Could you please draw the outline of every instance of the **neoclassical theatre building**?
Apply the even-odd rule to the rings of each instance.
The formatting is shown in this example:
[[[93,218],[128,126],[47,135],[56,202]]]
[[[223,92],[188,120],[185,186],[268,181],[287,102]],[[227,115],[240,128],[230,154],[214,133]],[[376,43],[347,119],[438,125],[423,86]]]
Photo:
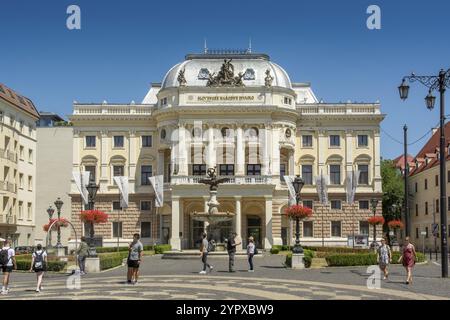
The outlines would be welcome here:
[[[317,99],[309,83],[293,83],[284,69],[270,60],[268,55],[248,52],[206,51],[202,54],[188,54],[184,61],[174,66],[169,70],[161,83],[153,83],[141,104],[93,104],[75,103],[71,120],[74,126],[73,151],[73,171],[91,171],[100,187],[95,201],[95,207],[110,214],[109,222],[96,227],[96,234],[103,236],[104,245],[116,245],[117,239],[124,244],[130,240],[134,232],[139,232],[145,243],[170,243],[175,250],[198,248],[201,233],[206,229],[205,223],[192,219],[195,213],[207,211],[208,188],[198,182],[210,167],[216,167],[219,175],[228,177],[229,181],[218,188],[218,199],[221,204],[220,211],[234,213],[233,221],[222,223],[219,230],[223,238],[235,230],[245,241],[251,234],[261,248],[290,243],[293,236],[292,223],[283,215],[288,203],[288,190],[282,177],[286,175],[300,175],[306,181],[301,193],[303,205],[314,208],[314,216],[301,224],[301,240],[303,244],[347,245],[349,235],[372,234],[366,219],[373,215],[371,199],[380,199],[376,214],[381,215],[382,189],[380,171],[380,124],[384,117],[378,103],[326,103]],[[129,176],[130,186],[130,203],[128,209],[120,210],[119,192],[112,177]],[[345,174],[353,169],[359,170],[360,174],[354,204],[346,203]],[[78,217],[82,207],[80,194],[72,180],[72,220],[77,227],[78,234],[86,233]],[[164,207],[155,208],[155,195],[148,178],[153,175],[164,175]],[[315,185],[315,177],[322,173],[329,177],[328,193],[329,203],[325,206],[320,204]]]

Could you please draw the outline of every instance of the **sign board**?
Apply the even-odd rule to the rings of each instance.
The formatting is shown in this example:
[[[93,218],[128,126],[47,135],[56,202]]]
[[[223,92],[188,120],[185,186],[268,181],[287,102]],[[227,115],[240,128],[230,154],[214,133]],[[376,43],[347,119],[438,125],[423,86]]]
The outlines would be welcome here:
[[[351,247],[355,246],[356,247],[369,247],[369,236],[367,235],[355,235],[354,237],[352,236],[348,236],[348,246]]]
[[[427,234],[427,232],[426,231],[422,231],[421,234],[422,236],[426,236]]]

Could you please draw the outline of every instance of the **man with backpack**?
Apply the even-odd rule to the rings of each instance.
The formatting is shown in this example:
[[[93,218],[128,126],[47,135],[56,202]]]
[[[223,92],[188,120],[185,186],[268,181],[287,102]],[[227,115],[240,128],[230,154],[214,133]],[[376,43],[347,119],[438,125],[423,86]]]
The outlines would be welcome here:
[[[13,269],[17,271],[17,268],[14,249],[11,248],[9,240],[5,240],[3,247],[0,252],[0,264],[2,268],[3,276],[3,284],[1,292],[2,295],[7,295],[9,292],[9,285],[10,275]]]
[[[206,274],[206,270],[208,266],[210,272],[212,271],[214,267],[208,264],[207,261],[208,253],[213,250],[213,239],[210,244],[207,239],[207,234],[203,232],[202,237],[202,242],[200,247],[201,257],[202,257],[203,269],[199,274]]]
[[[36,292],[39,293],[42,289],[42,283],[44,272],[46,271],[47,261],[47,254],[45,250],[43,250],[42,245],[38,244],[36,248],[37,249],[32,255],[32,261],[31,265],[30,272],[35,272],[37,277],[37,285]]]

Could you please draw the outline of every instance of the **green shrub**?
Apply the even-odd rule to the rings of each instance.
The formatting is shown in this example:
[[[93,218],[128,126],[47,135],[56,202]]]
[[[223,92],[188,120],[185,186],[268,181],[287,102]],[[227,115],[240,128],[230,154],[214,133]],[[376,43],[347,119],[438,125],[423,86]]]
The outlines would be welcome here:
[[[112,253],[117,252],[117,247],[96,247],[97,254],[98,253]],[[119,252],[121,252],[128,251],[128,247],[119,247]]]
[[[281,248],[282,251],[290,251],[292,250],[292,246],[286,245],[282,245]]]
[[[371,253],[372,251],[373,250],[357,248],[345,247],[329,247],[305,246],[304,249],[306,249],[318,252],[323,252],[342,253]]]
[[[308,249],[304,250],[304,260],[305,266],[306,268],[310,268],[312,261],[313,257],[314,259],[315,253],[311,250],[306,250]],[[285,263],[286,267],[291,267],[292,265],[292,252],[291,252],[286,255]]]
[[[47,271],[59,272],[64,270],[66,267],[67,263],[63,261],[48,261],[47,266]],[[25,260],[27,259],[17,259],[16,262],[17,266],[17,270],[22,270],[26,271],[30,270],[31,264],[31,259]]]
[[[162,254],[167,251],[170,251],[172,249],[171,246],[171,245],[166,244],[164,245],[155,245],[154,248],[155,254]],[[144,249],[145,251],[145,248]]]
[[[378,264],[376,257],[376,254],[372,253],[365,253],[359,254],[351,253],[349,254],[331,254],[326,257],[326,260],[329,266],[361,266],[374,265]],[[393,252],[392,257],[392,264],[397,264],[400,257],[400,252]],[[421,253],[417,253],[417,263],[425,262],[425,256]]]
[[[122,265],[123,260],[128,257],[128,253],[127,251],[125,252],[107,253],[103,253],[98,255],[100,259],[100,270],[104,270],[116,267]]]
[[[274,246],[273,246],[270,251],[271,254],[278,254],[280,251],[280,249]]]

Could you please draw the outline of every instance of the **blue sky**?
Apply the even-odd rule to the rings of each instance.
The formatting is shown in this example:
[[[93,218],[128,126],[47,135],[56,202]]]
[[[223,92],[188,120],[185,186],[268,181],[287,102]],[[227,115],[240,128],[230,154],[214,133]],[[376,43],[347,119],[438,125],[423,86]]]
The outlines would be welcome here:
[[[168,68],[183,59],[186,53],[202,52],[204,38],[208,38],[208,46],[212,48],[246,48],[250,36],[253,43],[253,51],[267,53],[288,71],[293,81],[311,82],[317,96],[328,102],[348,101],[369,102],[380,100],[383,112],[388,115],[381,127],[400,141],[403,137],[402,126],[408,124],[412,142],[438,123],[439,110],[429,111],[425,108],[423,100],[427,93],[426,87],[412,85],[410,100],[400,101],[397,90],[403,76],[413,71],[419,74],[437,74],[440,68],[450,68],[450,25],[448,21],[450,2],[443,0],[413,1],[402,0],[388,1],[363,0],[343,1],[230,0],[160,1],[52,0],[16,0],[12,1],[0,0],[0,29],[3,33],[0,48],[0,81],[32,99],[40,110],[53,111],[63,115],[70,115],[74,99],[80,102],[119,102],[142,101],[151,82],[160,82]],[[66,28],[66,10],[69,4],[79,4],[82,15],[82,30],[72,32]],[[382,30],[369,30],[366,26],[366,8],[372,4],[380,5],[382,14]],[[402,152],[402,147],[382,133],[382,156],[392,158]],[[410,147],[411,153],[415,154],[424,141]]]

